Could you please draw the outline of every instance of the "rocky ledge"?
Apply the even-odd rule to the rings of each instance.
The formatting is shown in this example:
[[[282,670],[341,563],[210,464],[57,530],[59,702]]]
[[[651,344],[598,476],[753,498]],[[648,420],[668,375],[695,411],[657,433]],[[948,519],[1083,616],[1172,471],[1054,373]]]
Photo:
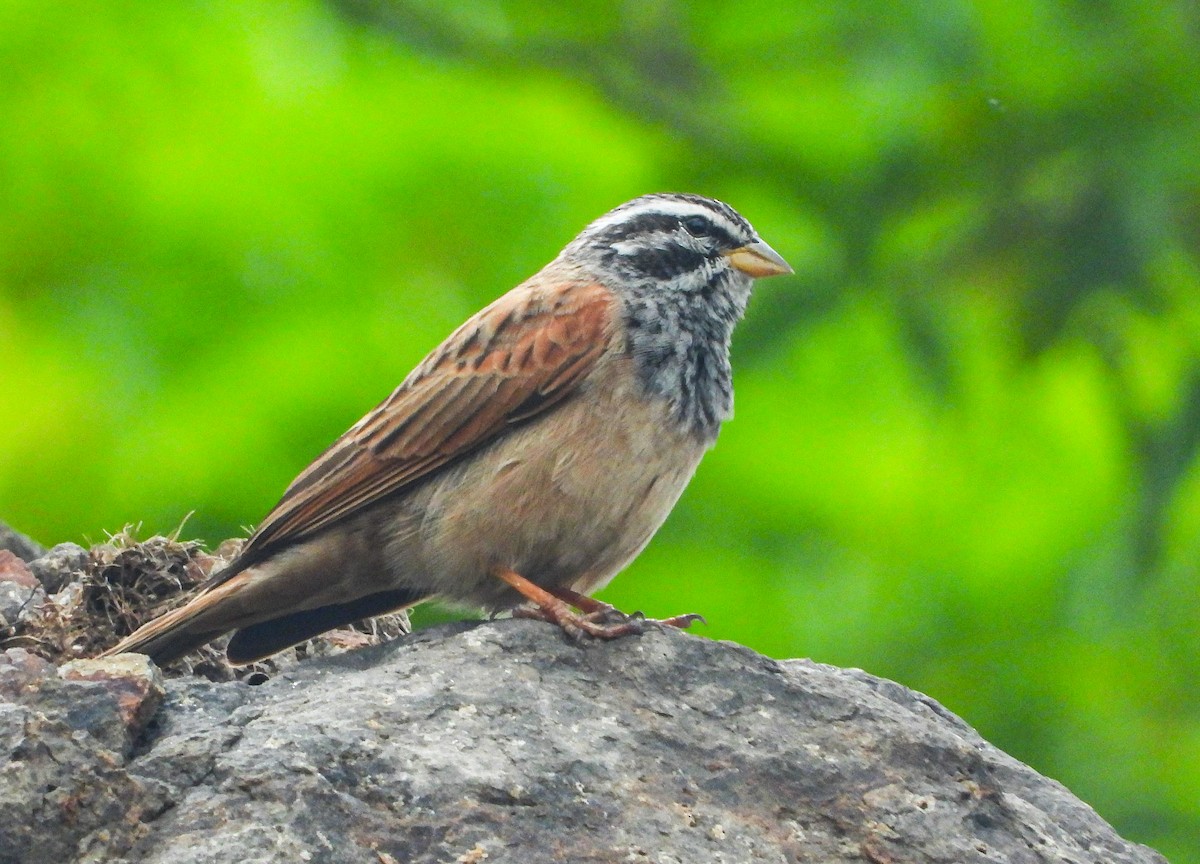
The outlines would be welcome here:
[[[886,680],[802,660],[774,661],[736,645],[660,631],[607,643],[571,644],[551,625],[513,620],[438,627],[380,645],[291,665],[260,685],[185,677],[164,681],[146,659],[135,656],[55,666],[16,647],[0,655],[0,862],[399,862],[907,862],[1163,862],[1154,851],[1125,841],[1069,791],[993,747],[937,702]]]

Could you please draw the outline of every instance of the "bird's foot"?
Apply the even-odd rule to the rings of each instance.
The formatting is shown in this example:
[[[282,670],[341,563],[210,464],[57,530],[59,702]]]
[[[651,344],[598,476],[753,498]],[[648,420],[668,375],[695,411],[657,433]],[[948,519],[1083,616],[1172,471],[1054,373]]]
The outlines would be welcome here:
[[[507,570],[497,570],[495,574],[531,602],[513,610],[514,617],[546,621],[558,625],[568,636],[580,641],[585,635],[605,640],[643,633],[647,627],[671,627],[685,629],[697,621],[706,623],[702,616],[692,613],[665,619],[648,619],[640,612],[629,614],[622,612],[611,605],[564,588],[544,589],[517,573]]]
[[[688,613],[665,619],[649,619],[641,612],[625,613],[608,604],[569,589],[561,588],[547,589],[552,595],[585,613],[584,617],[597,623],[635,623],[639,626],[672,627],[679,629],[686,629],[696,622],[707,624],[706,618],[697,613]]]
[[[637,632],[641,632],[639,627],[632,626],[626,621],[612,621],[606,618],[601,619],[593,613],[579,614],[562,601],[556,600],[553,604],[541,605],[532,602],[515,608],[512,613],[514,618],[519,618],[544,621],[555,624],[575,641],[581,641],[588,636],[605,639],[611,639]]]

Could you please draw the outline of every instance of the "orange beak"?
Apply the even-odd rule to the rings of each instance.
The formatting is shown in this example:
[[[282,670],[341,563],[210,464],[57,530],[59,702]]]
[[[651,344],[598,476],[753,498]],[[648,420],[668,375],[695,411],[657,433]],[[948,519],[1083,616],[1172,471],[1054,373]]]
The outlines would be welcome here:
[[[789,275],[794,272],[791,266],[765,242],[759,240],[723,254],[734,268],[754,278],[760,278],[778,275]]]

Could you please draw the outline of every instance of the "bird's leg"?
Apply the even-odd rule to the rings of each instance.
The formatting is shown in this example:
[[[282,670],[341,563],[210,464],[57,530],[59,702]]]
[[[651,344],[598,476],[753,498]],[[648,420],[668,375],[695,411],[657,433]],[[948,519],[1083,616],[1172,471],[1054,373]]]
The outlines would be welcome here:
[[[627,615],[609,604],[567,588],[556,587],[546,589],[548,593],[565,602],[584,613],[584,617],[598,623],[604,623],[615,619],[624,620],[630,617],[645,617],[636,612],[634,616]]]
[[[514,616],[548,621],[557,625],[570,636],[577,639],[586,634],[597,638],[610,639],[643,632],[646,624],[685,628],[697,620],[704,621],[701,616],[693,614],[677,616],[659,621],[646,619],[639,615],[625,615],[609,605],[561,587],[550,590],[542,588],[519,574],[506,568],[496,568],[494,574],[532,603],[533,607],[520,607],[514,611]],[[580,615],[571,609],[572,604],[586,614]],[[618,621],[609,620],[614,614],[622,616]]]
[[[647,619],[641,612],[625,613],[608,604],[566,588],[552,588],[547,590],[556,597],[584,612],[586,618],[600,622],[610,622],[615,618],[621,621],[635,620],[654,626],[669,626],[686,630],[693,622],[707,623],[706,619],[698,613],[688,613],[664,619]]]
[[[610,639],[641,631],[639,622],[624,621],[616,624],[606,624],[595,622],[573,611],[569,604],[514,571],[504,568],[496,568],[493,573],[534,605],[517,608],[514,612],[514,617],[533,618],[554,623],[572,638],[579,639],[585,634],[599,638]]]

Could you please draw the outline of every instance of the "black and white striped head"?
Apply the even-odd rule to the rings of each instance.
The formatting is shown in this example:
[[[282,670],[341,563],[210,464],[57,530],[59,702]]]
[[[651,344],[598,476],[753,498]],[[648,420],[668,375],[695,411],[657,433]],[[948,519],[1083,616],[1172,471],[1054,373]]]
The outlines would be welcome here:
[[[630,201],[596,220],[566,247],[558,260],[609,286],[621,299],[626,349],[635,360],[645,392],[666,401],[680,426],[711,445],[722,422],[731,415],[733,397],[729,350],[733,328],[744,313],[754,278],[791,273],[790,267],[737,212],[722,202],[691,194],[651,194]]]
[[[760,239],[750,223],[725,203],[698,195],[674,193],[644,195],[620,206],[594,221],[565,250],[572,258],[593,261],[626,284],[650,279],[674,290],[690,292],[713,289],[715,283],[729,280],[749,286],[750,279],[793,272],[783,259]]]

